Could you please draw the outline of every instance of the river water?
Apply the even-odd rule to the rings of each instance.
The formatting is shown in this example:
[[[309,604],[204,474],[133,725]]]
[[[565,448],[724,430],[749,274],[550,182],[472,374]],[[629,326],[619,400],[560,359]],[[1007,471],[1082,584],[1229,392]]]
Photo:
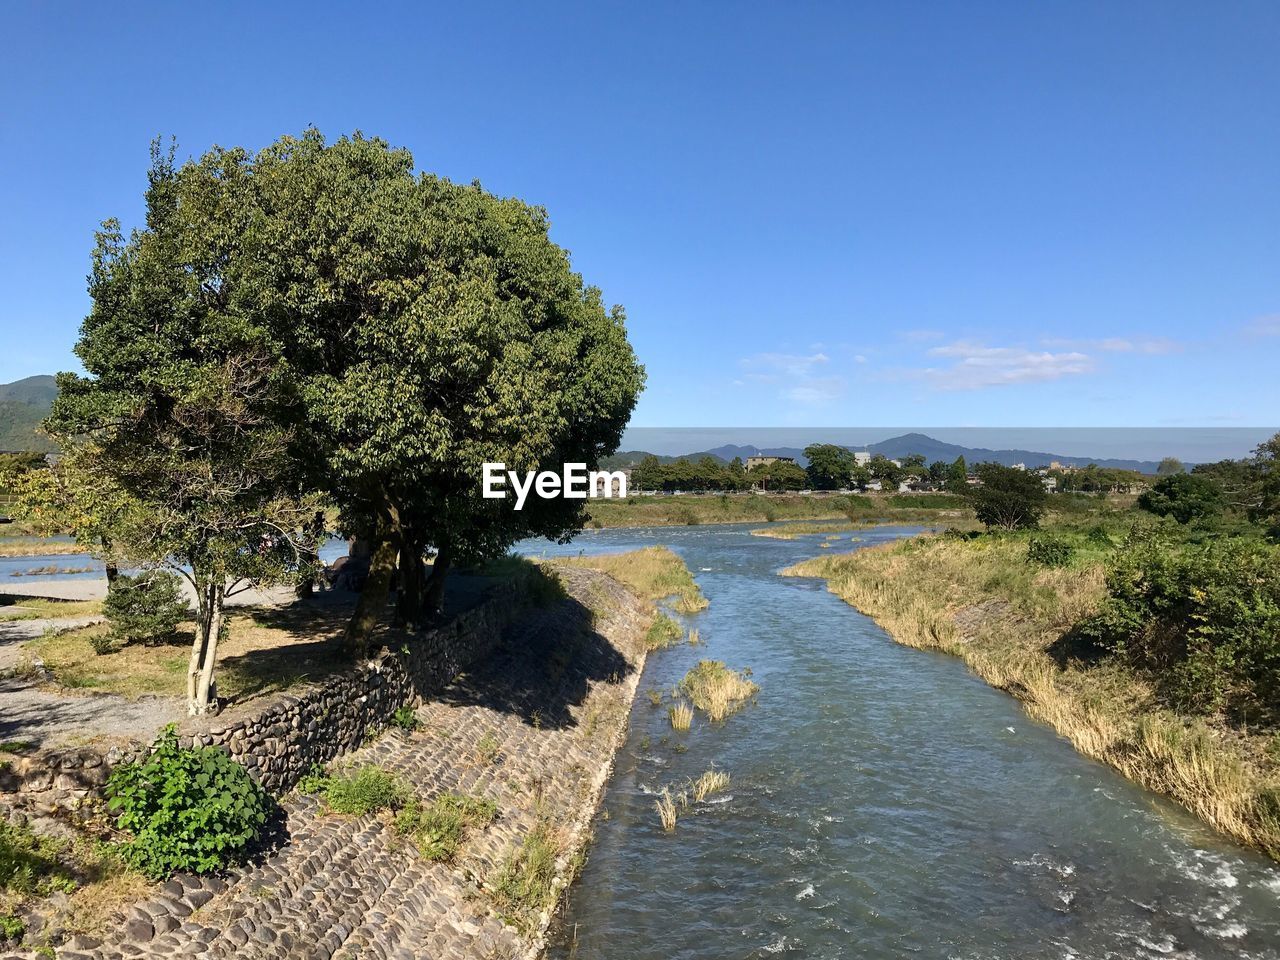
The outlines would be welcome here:
[[[681,645],[650,657],[582,876],[571,890],[563,939],[549,954],[561,960],[716,960],[796,956],[808,958],[1280,958],[1280,871],[1263,857],[1224,842],[1178,808],[1080,755],[1048,728],[1028,719],[1014,700],[970,675],[957,658],[903,647],[816,581],[778,577],[778,569],[820,552],[820,536],[788,541],[751,537],[748,525],[588,532],[567,547],[528,542],[521,547],[532,555],[614,552],[662,542],[680,553],[712,604],[686,621],[701,631],[703,646]],[[751,668],[761,689],[757,704],[712,727],[699,713],[689,734],[673,733],[664,708],[651,707],[645,689],[669,690],[702,657]],[[730,790],[683,817],[674,833],[663,833],[653,808],[654,793],[714,766],[732,773]],[[856,549],[916,531],[883,527],[834,544],[834,550]]]

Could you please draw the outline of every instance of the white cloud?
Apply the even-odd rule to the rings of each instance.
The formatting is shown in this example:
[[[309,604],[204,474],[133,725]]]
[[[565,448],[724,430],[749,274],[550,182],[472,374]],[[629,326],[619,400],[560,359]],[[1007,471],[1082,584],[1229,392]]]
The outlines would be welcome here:
[[[841,396],[845,389],[845,381],[840,377],[823,374],[831,360],[825,353],[818,351],[810,354],[762,353],[743,358],[739,363],[744,372],[736,384],[777,385],[779,398],[792,403],[808,406],[825,404]]]
[[[1149,355],[1163,355],[1183,351],[1184,344],[1169,338],[1159,337],[1119,338],[1108,338],[1087,340],[1060,338],[1046,338],[1041,341],[1043,346],[1054,349],[1079,350],[1092,350],[1109,353],[1133,353]]]
[[[959,341],[930,349],[927,355],[954,361],[944,366],[933,366],[906,372],[905,377],[924,380],[938,390],[949,391],[980,389],[986,387],[1051,381],[1092,372],[1096,366],[1089,355],[1079,351],[1054,352],[1033,350],[1022,347],[993,347],[967,341]]]

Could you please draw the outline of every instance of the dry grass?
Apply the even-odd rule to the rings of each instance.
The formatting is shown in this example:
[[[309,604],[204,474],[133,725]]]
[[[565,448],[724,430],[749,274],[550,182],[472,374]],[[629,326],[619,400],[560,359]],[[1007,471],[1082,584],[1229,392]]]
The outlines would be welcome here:
[[[751,530],[750,535],[769,538],[789,540],[808,535],[825,534],[835,534],[865,528],[868,524],[848,522],[795,522]]]
[[[18,538],[0,537],[0,557],[47,556],[56,556],[87,553],[83,547],[71,541],[53,541],[36,538]]]
[[[664,831],[673,832],[677,824],[680,806],[677,799],[673,798],[668,787],[664,789],[654,804]]]
[[[1162,706],[1145,680],[1111,661],[1089,666],[1071,660],[1062,665],[1049,654],[1049,647],[1096,607],[1105,594],[1100,557],[1089,557],[1069,568],[1043,569],[1025,563],[1025,542],[1018,538],[985,538],[963,542],[934,537],[905,541],[848,554],[818,557],[786,570],[785,575],[825,577],[831,591],[876,620],[896,641],[917,648],[941,650],[959,656],[983,680],[1018,697],[1031,716],[1048,724],[1084,754],[1108,764],[1136,782],[1167,795],[1221,831],[1280,859],[1280,823],[1273,812],[1280,767],[1261,745],[1197,718],[1179,717]]]
[[[0,622],[6,622],[35,619],[51,619],[98,615],[102,612],[101,600],[81,601],[67,601],[38,598],[33,598],[0,607]]]
[[[681,702],[668,707],[668,712],[671,725],[674,730],[681,731],[688,731],[691,727],[693,716],[693,709],[688,704]]]
[[[341,631],[346,611],[335,608],[237,609],[230,612],[228,637],[220,643],[217,677],[219,697],[232,703],[325,678],[350,667],[350,659],[341,647]],[[132,699],[146,695],[184,697],[191,638],[190,627],[179,633],[172,644],[153,646],[130,644],[105,654],[95,654],[89,638],[110,632],[106,623],[28,641],[21,650],[24,659],[39,658],[63,686],[115,693]]]
[[[721,721],[741,707],[758,692],[758,686],[747,678],[746,673],[729,669],[722,661],[702,660],[682,679],[680,686],[696,707],[705,711],[713,722]]]
[[[675,597],[675,610],[682,613],[694,613],[704,609],[709,605],[683,561],[671,549],[661,546],[651,546],[627,553],[566,558],[558,562],[602,571],[627,586],[646,599],[659,600]]]
[[[689,645],[696,646],[701,644],[701,637],[698,629],[694,628],[689,631],[687,639]]]
[[[731,779],[729,773],[713,769],[705,772],[692,782],[690,788],[690,795],[695,802],[701,802],[711,795],[727,790]]]

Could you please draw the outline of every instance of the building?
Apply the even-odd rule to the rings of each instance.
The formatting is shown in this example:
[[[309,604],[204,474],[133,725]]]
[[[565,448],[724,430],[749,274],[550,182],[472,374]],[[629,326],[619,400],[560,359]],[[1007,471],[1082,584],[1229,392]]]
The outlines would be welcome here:
[[[745,467],[748,471],[756,467],[769,465],[775,463],[780,463],[795,464],[795,458],[783,456],[754,455],[746,458]]]
[[[858,466],[865,466],[870,463],[871,457],[870,451],[853,451],[853,454],[855,462]]]

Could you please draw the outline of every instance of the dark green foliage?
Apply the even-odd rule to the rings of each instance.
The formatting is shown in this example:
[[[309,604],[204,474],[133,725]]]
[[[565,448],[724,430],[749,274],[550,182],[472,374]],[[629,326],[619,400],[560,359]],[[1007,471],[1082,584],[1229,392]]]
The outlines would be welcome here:
[[[844,488],[850,485],[855,459],[853,453],[845,447],[832,444],[813,444],[805,448],[804,455],[808,461],[808,465],[805,469],[809,487],[816,490],[835,490]]]
[[[1084,633],[1105,649],[1135,666],[1154,671],[1168,697],[1179,707],[1201,712],[1226,711],[1231,717],[1256,723],[1275,723],[1280,709],[1280,549],[1249,541],[1219,541],[1196,547],[1179,547],[1140,530],[1115,558],[1107,573],[1108,598],[1100,612],[1081,626]]]
[[[12,915],[0,915],[0,940],[7,940],[20,941],[25,931],[25,926],[22,920],[16,916]]]
[[[1045,510],[1046,494],[1040,477],[1032,473],[994,463],[986,463],[978,466],[977,471],[981,484],[973,489],[970,494],[977,518],[989,528],[996,527],[1008,530],[1035,527]]]
[[[1030,563],[1047,567],[1066,567],[1072,559],[1073,551],[1071,544],[1059,537],[1048,535],[1039,535],[1031,538],[1028,542],[1027,558]]]
[[[1086,540],[1091,544],[1108,549],[1114,548],[1115,544],[1106,528],[1101,525],[1095,525],[1088,530],[1086,534]]]
[[[107,784],[108,807],[117,814],[117,826],[133,835],[122,850],[128,860],[152,878],[159,879],[174,871],[205,873],[216,871],[242,859],[266,823],[271,799],[238,763],[217,747],[181,748],[174,726],[170,724],[158,737],[147,760],[116,767]]]
[[[110,586],[103,604],[103,610],[111,627],[112,635],[123,642],[140,642],[151,646],[169,641],[175,634],[178,624],[189,617],[187,602],[176,575],[160,571],[151,571],[134,576],[120,574]]]
[[[1164,476],[1138,498],[1138,505],[1142,509],[1159,516],[1169,516],[1183,524],[1215,516],[1221,512],[1224,506],[1223,490],[1206,475],[1178,473]]]

